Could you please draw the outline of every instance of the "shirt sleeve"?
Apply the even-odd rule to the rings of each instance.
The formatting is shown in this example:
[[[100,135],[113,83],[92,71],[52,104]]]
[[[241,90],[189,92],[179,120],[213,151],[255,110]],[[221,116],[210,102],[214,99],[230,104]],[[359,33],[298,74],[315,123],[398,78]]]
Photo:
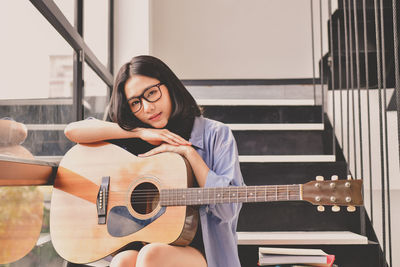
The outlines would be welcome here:
[[[217,187],[240,186],[244,186],[242,175],[240,169],[237,147],[234,137],[228,126],[223,125],[216,133],[213,146],[212,164],[208,173],[205,187]],[[242,205],[241,203],[231,203],[227,204],[210,204],[207,211],[222,221],[229,221],[238,216]]]

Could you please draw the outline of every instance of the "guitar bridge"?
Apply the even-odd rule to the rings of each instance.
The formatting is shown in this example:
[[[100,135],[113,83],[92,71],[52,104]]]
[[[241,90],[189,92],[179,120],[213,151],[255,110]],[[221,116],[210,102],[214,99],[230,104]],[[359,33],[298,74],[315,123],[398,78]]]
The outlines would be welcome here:
[[[106,224],[107,211],[108,199],[110,176],[104,176],[106,177],[102,177],[102,183],[101,183],[97,197],[96,205],[97,207],[98,220],[98,224]]]

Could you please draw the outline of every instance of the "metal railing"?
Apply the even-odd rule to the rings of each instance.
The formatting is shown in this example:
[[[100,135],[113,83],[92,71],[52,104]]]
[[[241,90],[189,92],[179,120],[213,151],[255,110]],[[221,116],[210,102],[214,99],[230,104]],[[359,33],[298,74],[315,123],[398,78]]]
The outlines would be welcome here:
[[[398,8],[397,1],[387,0],[338,0],[338,9],[332,12],[332,1],[328,0],[328,29],[327,33],[329,41],[328,63],[324,68],[322,53],[320,66],[321,88],[323,93],[324,82],[330,89],[329,100],[330,109],[323,106],[323,112],[329,113],[334,133],[332,142],[334,152],[336,151],[335,144],[338,143],[347,162],[347,173],[358,179],[364,179],[364,194],[366,202],[365,209],[361,209],[361,233],[366,235],[366,223],[364,219],[369,217],[372,225],[379,238],[383,253],[383,265],[393,266],[392,251],[392,233],[391,192],[397,187],[391,188],[391,184],[399,174],[400,142],[400,87],[398,29]],[[388,96],[393,91],[392,101],[397,103],[395,119],[387,114],[394,111],[388,110]],[[319,0],[320,20],[322,20],[322,9],[323,2]],[[311,16],[313,16],[313,6],[317,1],[311,0]],[[312,25],[312,46],[314,50],[314,29]],[[397,143],[395,153],[389,144]],[[397,138],[391,138],[396,130],[395,123],[397,123]],[[375,191],[379,192],[380,197],[373,196]],[[322,50],[322,31],[321,33],[321,52]],[[378,201],[381,207],[376,207]],[[324,103],[324,95],[321,102]]]

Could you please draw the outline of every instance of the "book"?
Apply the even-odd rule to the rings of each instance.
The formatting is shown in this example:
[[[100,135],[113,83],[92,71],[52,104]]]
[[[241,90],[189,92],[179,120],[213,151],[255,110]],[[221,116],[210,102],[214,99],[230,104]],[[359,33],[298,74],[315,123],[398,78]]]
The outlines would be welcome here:
[[[329,255],[323,251],[319,249],[308,249],[286,248],[260,247],[259,248],[259,265],[262,266],[266,265],[285,264],[306,264],[312,266],[331,267],[335,259],[335,255]]]

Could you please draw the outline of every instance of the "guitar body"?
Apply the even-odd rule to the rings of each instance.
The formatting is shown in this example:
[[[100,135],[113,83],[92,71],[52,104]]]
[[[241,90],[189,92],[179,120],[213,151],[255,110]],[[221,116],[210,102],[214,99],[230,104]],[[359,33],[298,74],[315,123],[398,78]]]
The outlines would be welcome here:
[[[190,243],[196,232],[198,221],[198,211],[192,207],[181,206],[161,207],[159,203],[159,193],[161,189],[192,187],[193,174],[188,164],[179,154],[165,153],[146,158],[139,158],[119,147],[108,143],[97,143],[84,145],[78,144],[68,151],[60,163],[53,190],[50,215],[50,229],[52,242],[59,255],[70,262],[79,263],[86,263],[98,260],[119,250],[131,242],[141,241],[148,243],[157,242],[180,245],[186,245]],[[106,176],[110,177],[108,194],[104,197],[108,198],[107,215],[105,223],[99,223],[97,204],[100,185]]]

